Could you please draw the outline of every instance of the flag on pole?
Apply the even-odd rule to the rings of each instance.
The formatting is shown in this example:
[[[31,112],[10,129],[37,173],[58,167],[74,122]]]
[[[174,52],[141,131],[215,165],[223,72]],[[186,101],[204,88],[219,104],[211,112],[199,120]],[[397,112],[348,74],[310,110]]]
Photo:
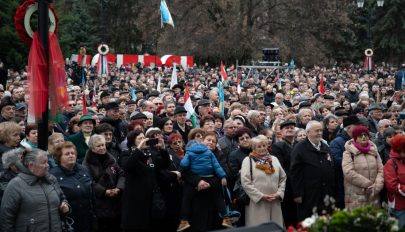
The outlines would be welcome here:
[[[237,82],[237,90],[238,94],[240,94],[242,90],[241,87],[240,83],[240,79],[238,77]]]
[[[372,56],[366,56],[365,59],[364,63],[364,67],[363,67],[365,71],[369,72],[370,71],[373,69]]]
[[[221,63],[221,71],[222,81],[228,80],[225,68],[222,62]]]
[[[159,75],[158,77],[157,90],[160,94],[161,92],[161,76]]]
[[[196,78],[196,74],[194,74],[193,86],[195,93],[197,91],[197,87]]]
[[[160,8],[161,18],[161,28],[165,27],[164,26],[164,23],[171,25],[174,29],[174,23],[172,17],[165,1],[166,0],[161,0]]]
[[[83,106],[81,107],[83,107],[82,112],[83,110],[83,115],[86,114],[87,114],[86,98],[85,87],[86,81],[85,76],[85,72],[83,67],[82,72],[82,86],[83,90],[82,97],[82,102]]]
[[[191,100],[189,91],[188,86],[187,84],[186,86],[184,96],[184,102],[185,102],[184,106],[187,111],[187,118],[190,119],[191,119],[193,126],[195,129],[197,126],[197,122],[193,106]]]
[[[323,74],[320,74],[320,82],[319,91],[323,96],[325,93],[324,81]]]
[[[222,115],[224,115],[225,111],[224,104],[224,89],[223,85],[221,81],[219,81],[218,83],[218,87],[219,103],[219,107],[218,105],[219,113]]]
[[[176,64],[174,64],[172,74],[171,76],[170,89],[172,89],[174,85],[178,84],[177,75]]]
[[[131,95],[132,100],[135,101],[137,100],[137,98],[135,90],[131,85],[130,89]]]
[[[97,97],[96,90],[96,86],[94,83],[93,91],[92,102],[92,106],[95,107],[96,107],[97,103]]]
[[[293,58],[292,58],[289,64],[289,69],[294,69],[295,67],[295,62]]]

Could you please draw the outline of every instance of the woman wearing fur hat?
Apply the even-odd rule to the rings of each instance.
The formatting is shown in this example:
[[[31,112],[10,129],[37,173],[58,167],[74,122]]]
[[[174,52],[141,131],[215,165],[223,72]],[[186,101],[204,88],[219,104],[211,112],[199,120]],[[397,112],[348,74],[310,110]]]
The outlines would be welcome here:
[[[353,129],[352,136],[353,138],[346,143],[343,155],[342,167],[344,176],[345,204],[346,208],[351,209],[368,205],[372,205],[376,207],[380,207],[379,194],[384,185],[383,170],[382,162],[376,146],[373,142],[370,141],[370,137],[368,129],[363,126],[357,126]]]

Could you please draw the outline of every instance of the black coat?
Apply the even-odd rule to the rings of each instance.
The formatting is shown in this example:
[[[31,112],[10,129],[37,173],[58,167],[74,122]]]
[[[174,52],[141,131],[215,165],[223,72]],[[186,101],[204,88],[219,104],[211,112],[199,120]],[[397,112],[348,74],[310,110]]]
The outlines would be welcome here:
[[[152,230],[155,226],[159,226],[159,222],[153,220],[151,216],[152,202],[152,194],[154,189],[157,185],[157,178],[159,171],[168,167],[169,165],[169,157],[167,151],[158,152],[149,150],[149,149],[143,151],[136,149],[134,150],[129,150],[125,155],[123,159],[123,167],[125,174],[125,184],[126,188],[123,195],[123,201],[122,220],[122,228],[128,230]]]
[[[252,150],[250,148],[246,148],[240,147],[238,149],[232,152],[231,151],[230,158],[231,176],[231,179],[236,180],[237,176],[238,177],[241,166],[244,159],[244,158],[248,156]],[[230,188],[233,189],[233,186]]]
[[[295,144],[290,144],[287,140],[283,140],[272,144],[272,155],[278,158],[279,161],[286,173],[287,177],[286,187],[283,202],[281,203],[283,216],[286,226],[287,227],[291,225],[295,226],[297,222],[296,217],[297,212],[296,207],[297,207],[293,199],[293,192],[291,184],[290,165],[291,167],[291,153],[293,148]]]
[[[185,131],[181,130],[177,123],[174,123],[173,127],[173,131],[176,131],[181,134],[185,145],[186,143],[187,145],[188,139],[188,135],[192,128],[187,125],[185,125]]]
[[[335,197],[335,175],[334,162],[328,147],[325,143],[321,142],[320,152],[315,148],[307,138],[303,141],[297,144],[292,151],[292,156],[290,174],[294,197],[302,197],[303,201],[302,204],[298,204],[297,211],[297,219],[300,221],[312,215],[312,211],[315,206],[319,212],[323,209],[325,209],[324,200],[326,196]]]
[[[160,231],[176,231],[178,226],[180,222],[180,211],[182,196],[182,185],[177,178],[177,175],[171,171],[178,171],[180,164],[181,158],[170,148],[167,149],[169,156],[170,161],[166,168],[160,170],[158,174],[158,184],[166,204],[166,216],[161,220],[159,224],[159,228],[154,228]]]
[[[117,188],[121,189],[121,193],[124,188],[125,179],[123,170],[119,166],[113,156],[109,154],[101,155],[94,153],[89,149],[85,157],[83,164],[88,169],[89,173],[93,180],[92,186],[94,194],[96,199],[94,207],[98,218],[117,218],[120,214],[121,200],[121,196],[111,197],[107,197],[105,194],[107,189],[112,189]]]
[[[93,226],[94,212],[93,206],[94,202],[94,197],[92,189],[92,181],[90,176],[86,168],[80,164],[76,164],[76,165],[72,171],[66,169],[60,166],[56,166],[50,170],[50,173],[54,175],[58,181],[60,186],[64,193],[72,209],[70,216],[74,221],[73,227],[75,228],[75,231],[86,232],[93,231],[92,224]]]
[[[215,188],[219,189],[221,188],[221,184],[218,178],[211,178],[211,181],[207,183],[209,183],[211,187],[205,190],[198,191],[194,196],[191,203],[192,207],[191,208],[190,223],[192,228],[188,229],[192,232],[202,232],[214,230],[221,229],[221,220],[218,213],[218,210],[215,204],[212,200],[212,195],[211,191]],[[185,183],[190,185],[195,188],[197,187],[199,182],[202,178],[194,174],[190,171],[182,172],[182,177]]]

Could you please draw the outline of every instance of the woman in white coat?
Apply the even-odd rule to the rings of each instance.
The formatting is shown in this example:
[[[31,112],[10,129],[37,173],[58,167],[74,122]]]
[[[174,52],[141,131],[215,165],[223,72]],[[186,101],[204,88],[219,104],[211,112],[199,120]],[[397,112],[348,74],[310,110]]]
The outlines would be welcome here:
[[[281,206],[281,200],[283,199],[287,177],[277,158],[268,153],[268,140],[264,135],[260,135],[251,139],[252,149],[253,150],[248,157],[243,160],[241,171],[241,178],[242,186],[250,199],[250,203],[246,207],[246,214],[245,218],[246,222],[246,226],[251,226],[258,225],[272,221],[278,224],[279,226],[284,227]]]

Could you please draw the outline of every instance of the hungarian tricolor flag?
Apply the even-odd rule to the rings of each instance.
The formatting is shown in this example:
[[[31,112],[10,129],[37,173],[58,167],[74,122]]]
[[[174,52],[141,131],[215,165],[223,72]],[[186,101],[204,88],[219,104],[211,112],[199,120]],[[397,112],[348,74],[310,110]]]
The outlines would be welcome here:
[[[197,126],[197,122],[193,106],[191,100],[189,91],[188,86],[187,84],[186,86],[184,96],[184,102],[185,102],[184,106],[187,112],[187,118],[190,119],[191,119],[193,126],[195,129]]]
[[[225,68],[222,62],[221,63],[221,71],[222,81],[228,80],[228,79]]]
[[[372,60],[372,56],[367,56],[365,57],[364,66],[364,70],[368,72],[372,70],[373,66],[372,68],[373,65]]]

